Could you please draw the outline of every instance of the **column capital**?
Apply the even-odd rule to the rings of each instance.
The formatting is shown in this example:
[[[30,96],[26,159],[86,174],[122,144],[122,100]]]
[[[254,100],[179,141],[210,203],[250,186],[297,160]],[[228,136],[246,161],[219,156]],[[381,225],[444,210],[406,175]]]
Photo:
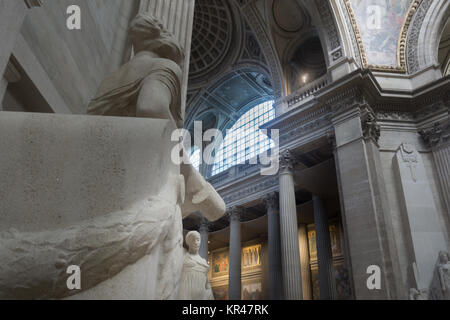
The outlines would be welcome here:
[[[272,192],[266,195],[265,196],[263,200],[264,204],[265,205],[267,210],[272,210],[277,211],[279,206],[279,200],[278,195],[276,192]]]
[[[26,5],[27,5],[27,7],[31,9],[31,8],[36,7],[41,7],[43,3],[42,4],[42,0],[24,0]]]
[[[447,121],[443,123],[436,122],[433,127],[419,131],[424,141],[428,144],[430,148],[435,148],[440,146],[444,144],[450,140],[450,121]]]
[[[209,232],[210,231],[211,223],[209,222],[204,218],[202,218],[199,225],[199,232],[201,233],[203,231]]]
[[[380,125],[377,123],[376,118],[372,112],[367,112],[366,110],[361,116],[362,133],[365,140],[373,140],[377,145],[380,137]]]
[[[230,223],[233,221],[241,221],[241,217],[243,212],[243,208],[238,206],[235,206],[228,209],[226,215],[227,218]]]
[[[280,170],[280,174],[284,174],[288,173],[289,174],[293,174],[296,161],[296,159],[294,155],[291,150],[288,149],[280,153],[279,160]]]
[[[336,135],[334,131],[334,129],[327,131],[327,138],[328,142],[331,146],[333,151],[335,151],[337,147]]]

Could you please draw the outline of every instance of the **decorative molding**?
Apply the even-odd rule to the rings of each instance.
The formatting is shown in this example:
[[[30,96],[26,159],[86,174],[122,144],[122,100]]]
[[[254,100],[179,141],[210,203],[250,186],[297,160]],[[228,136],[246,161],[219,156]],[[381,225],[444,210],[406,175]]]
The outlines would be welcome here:
[[[251,181],[251,183],[246,183],[242,184],[237,181],[235,185],[238,187],[233,186],[231,191],[226,192],[222,192],[224,193],[219,192],[226,204],[234,203],[236,200],[243,199],[250,195],[254,195],[264,191],[278,186],[279,181],[278,180],[278,176],[265,176],[262,181],[257,182]]]
[[[329,54],[331,55],[333,61],[340,59],[343,55],[342,47],[339,35],[339,31],[337,27],[331,7],[331,6],[328,0],[318,0],[316,2],[317,8],[323,27],[326,31],[330,48]]]
[[[361,117],[361,122],[362,126],[363,136],[365,140],[373,140],[377,145],[380,137],[380,126],[376,121],[376,119],[372,112],[365,112]]]
[[[411,179],[415,182],[417,182],[416,165],[417,167],[418,160],[417,151],[413,144],[407,143],[402,143],[399,148],[402,160],[410,170],[411,175]]]
[[[433,2],[433,0],[423,0],[418,8],[417,7],[416,13],[413,17],[413,21],[408,31],[406,49],[407,53],[406,55],[408,71],[411,74],[415,73],[419,71],[420,65],[418,56],[419,38],[420,32],[422,25],[427,13]]]
[[[243,10],[243,14],[258,40],[264,54],[265,59],[269,68],[272,78],[272,84],[275,98],[281,97],[283,92],[282,87],[281,77],[281,73],[278,67],[278,58],[272,45],[270,38],[267,34],[265,29],[259,19],[255,8],[247,3],[250,1],[245,1],[245,8],[247,9]]]
[[[295,166],[297,159],[296,159],[294,154],[288,149],[287,149],[280,154],[279,159],[279,168],[280,166],[279,174],[293,174]]]
[[[423,139],[432,149],[437,148],[445,144],[450,141],[450,120],[442,124],[437,121],[432,128],[426,129],[419,131],[419,132]]]
[[[239,222],[241,221],[241,219],[243,212],[244,209],[241,207],[237,206],[233,206],[227,210],[226,217],[228,220],[230,224],[232,221]]]
[[[355,32],[350,32],[353,30],[353,26],[348,10],[346,9],[346,5],[344,1],[345,0],[341,0],[341,3],[344,8],[343,9],[345,20],[351,37],[352,47],[356,62],[361,68],[362,66],[362,58]]]

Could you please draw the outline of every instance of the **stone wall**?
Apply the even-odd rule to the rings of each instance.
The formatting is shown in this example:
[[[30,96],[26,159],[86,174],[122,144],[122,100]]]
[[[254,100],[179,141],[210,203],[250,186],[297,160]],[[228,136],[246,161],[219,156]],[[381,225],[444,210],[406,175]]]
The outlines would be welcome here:
[[[45,81],[47,86],[41,89],[41,93],[55,111],[64,110],[68,113],[84,114],[89,102],[95,94],[100,83],[107,75],[127,60],[131,52],[131,46],[127,38],[127,31],[130,20],[138,10],[139,0],[59,0],[57,1],[47,1],[40,7],[28,11],[15,46],[12,53],[37,87]],[[78,5],[81,10],[81,30],[69,30],[66,25],[68,15],[66,11],[69,5]],[[36,63],[26,63],[33,59]]]

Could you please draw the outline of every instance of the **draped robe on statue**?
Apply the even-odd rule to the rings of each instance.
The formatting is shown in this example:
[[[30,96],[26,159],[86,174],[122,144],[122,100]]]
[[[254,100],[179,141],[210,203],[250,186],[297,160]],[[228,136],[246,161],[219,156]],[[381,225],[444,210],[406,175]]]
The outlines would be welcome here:
[[[183,269],[179,292],[179,300],[214,300],[212,290],[208,282],[208,272],[210,267],[204,259],[200,256],[198,254],[194,255],[188,252],[185,252],[184,257]]]
[[[88,108],[88,114],[112,116],[123,116],[136,117],[136,106],[144,79],[152,79],[157,80],[164,84],[168,88],[171,95],[171,102],[169,109],[176,122],[182,119],[180,107],[180,89],[181,87],[180,80],[182,73],[181,68],[173,61],[166,59],[150,57],[144,51],[109,76],[103,81],[99,89],[96,97],[91,102]]]

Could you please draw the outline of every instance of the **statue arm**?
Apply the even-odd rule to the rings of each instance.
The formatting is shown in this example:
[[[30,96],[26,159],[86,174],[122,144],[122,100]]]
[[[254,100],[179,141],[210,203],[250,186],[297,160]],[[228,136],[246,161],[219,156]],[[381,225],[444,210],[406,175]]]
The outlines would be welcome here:
[[[222,217],[225,213],[226,207],[224,201],[216,191],[191,164],[181,164],[181,173],[184,175],[186,183],[186,195],[184,204],[182,206],[183,218],[199,210],[209,221],[215,221]]]
[[[153,118],[162,119],[173,119],[170,112],[170,107],[172,100],[171,92],[167,86],[162,82],[156,78],[149,76],[142,81],[142,86],[138,97],[136,109],[136,113],[137,117]]]

